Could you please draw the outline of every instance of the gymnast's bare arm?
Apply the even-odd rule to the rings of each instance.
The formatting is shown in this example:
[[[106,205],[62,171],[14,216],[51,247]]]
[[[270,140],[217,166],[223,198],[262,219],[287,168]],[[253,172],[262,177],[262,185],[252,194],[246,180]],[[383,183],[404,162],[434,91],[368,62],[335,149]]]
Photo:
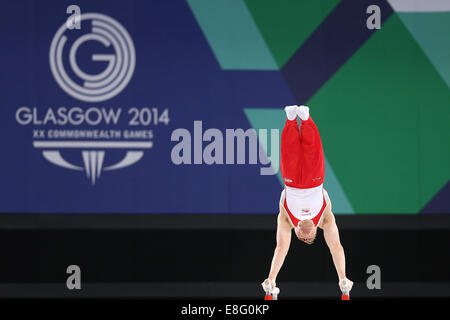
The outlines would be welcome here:
[[[293,227],[290,224],[287,219],[287,215],[282,212],[283,209],[280,205],[280,211],[278,215],[277,222],[276,246],[273,257],[270,271],[268,279],[275,284],[276,278],[283,264],[288,251],[290,246],[291,238],[291,231]]]
[[[337,227],[334,215],[332,211],[331,201],[325,210],[323,219],[319,225],[319,228],[323,229],[324,238],[326,242],[332,256],[333,262],[339,278],[340,282],[340,286],[342,287],[342,282],[346,279],[345,262],[345,255],[343,246],[341,244],[340,240],[338,227]],[[351,289],[353,282],[347,279],[348,281],[347,286]]]

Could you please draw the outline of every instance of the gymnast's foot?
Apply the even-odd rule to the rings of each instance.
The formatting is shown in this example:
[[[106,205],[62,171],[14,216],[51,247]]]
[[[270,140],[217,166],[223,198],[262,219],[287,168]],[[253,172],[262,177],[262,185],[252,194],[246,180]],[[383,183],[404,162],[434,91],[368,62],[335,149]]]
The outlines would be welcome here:
[[[309,107],[303,105],[299,107],[298,107],[296,111],[301,120],[305,120],[304,121],[308,120],[309,116]]]
[[[294,106],[286,106],[285,109],[288,120],[294,120],[296,118],[297,114],[297,109],[300,108],[296,105],[292,105]]]

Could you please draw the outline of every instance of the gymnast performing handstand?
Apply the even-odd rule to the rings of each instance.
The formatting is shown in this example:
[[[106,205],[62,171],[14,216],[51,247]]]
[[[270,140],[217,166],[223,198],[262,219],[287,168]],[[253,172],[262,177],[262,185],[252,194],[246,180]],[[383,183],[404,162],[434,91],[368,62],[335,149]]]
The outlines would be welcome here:
[[[339,233],[332,210],[332,204],[327,192],[323,187],[325,172],[325,164],[322,144],[318,129],[309,113],[309,108],[305,106],[285,106],[287,118],[281,137],[281,173],[286,187],[281,193],[277,223],[276,245],[268,277],[262,284],[263,289],[266,293],[266,299],[270,299],[271,294],[275,297],[280,291],[276,286],[276,278],[283,264],[291,243],[291,230],[293,229],[298,239],[307,244],[312,244],[316,237],[318,227],[322,229],[324,238],[332,256],[333,262],[336,269],[339,281],[338,283],[344,300],[349,299],[349,293],[354,283],[346,278],[344,250],[340,242]],[[301,120],[301,133],[297,120],[297,115]]]

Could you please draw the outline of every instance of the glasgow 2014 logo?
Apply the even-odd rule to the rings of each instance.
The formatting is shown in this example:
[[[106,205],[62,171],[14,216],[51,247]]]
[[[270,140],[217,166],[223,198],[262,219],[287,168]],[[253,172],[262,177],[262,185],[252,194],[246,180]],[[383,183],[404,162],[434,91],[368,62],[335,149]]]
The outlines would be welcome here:
[[[156,107],[134,107],[117,108],[101,106],[66,106],[59,107],[25,106],[18,107],[15,114],[16,122],[23,126],[32,126],[33,147],[42,151],[43,157],[52,164],[67,169],[84,172],[94,186],[98,180],[102,172],[120,169],[131,166],[141,160],[145,151],[153,147],[154,127],[162,124],[167,126],[169,122],[169,110]],[[51,72],[58,85],[70,96],[83,102],[98,103],[115,97],[127,86],[133,74],[136,63],[136,56],[133,42],[129,34],[121,24],[112,18],[100,13],[78,14],[78,21],[83,28],[70,28],[68,19],[57,31],[50,45],[49,60]]]
[[[63,64],[63,50],[68,38],[65,33],[68,29],[66,22],[61,26],[53,38],[50,49],[49,60],[52,73],[59,86],[68,94],[77,99],[88,102],[98,102],[107,100],[115,96],[123,90],[130,80],[133,74],[135,66],[135,51],[132,39],[126,30],[115,20],[105,15],[97,13],[80,14],[80,22],[87,20],[91,20],[91,32],[80,36],[72,45],[70,49],[69,56],[70,66],[74,74],[82,81],[82,86],[70,78]],[[92,61],[107,61],[108,65],[101,73],[93,75],[85,72],[78,66],[76,58],[77,51],[81,45],[88,41],[97,41],[105,47],[113,47],[116,54],[92,54]]]

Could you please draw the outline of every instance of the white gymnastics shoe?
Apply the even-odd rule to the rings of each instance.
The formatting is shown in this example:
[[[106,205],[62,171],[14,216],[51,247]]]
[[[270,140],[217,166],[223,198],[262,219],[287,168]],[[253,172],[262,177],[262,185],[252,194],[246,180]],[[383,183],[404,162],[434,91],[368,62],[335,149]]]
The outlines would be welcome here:
[[[303,105],[299,107],[298,106],[297,113],[301,120],[308,120],[309,116],[309,107]]]
[[[294,106],[286,106],[285,109],[288,120],[293,120],[295,119],[297,115],[297,111],[298,107],[297,105],[292,105]]]

